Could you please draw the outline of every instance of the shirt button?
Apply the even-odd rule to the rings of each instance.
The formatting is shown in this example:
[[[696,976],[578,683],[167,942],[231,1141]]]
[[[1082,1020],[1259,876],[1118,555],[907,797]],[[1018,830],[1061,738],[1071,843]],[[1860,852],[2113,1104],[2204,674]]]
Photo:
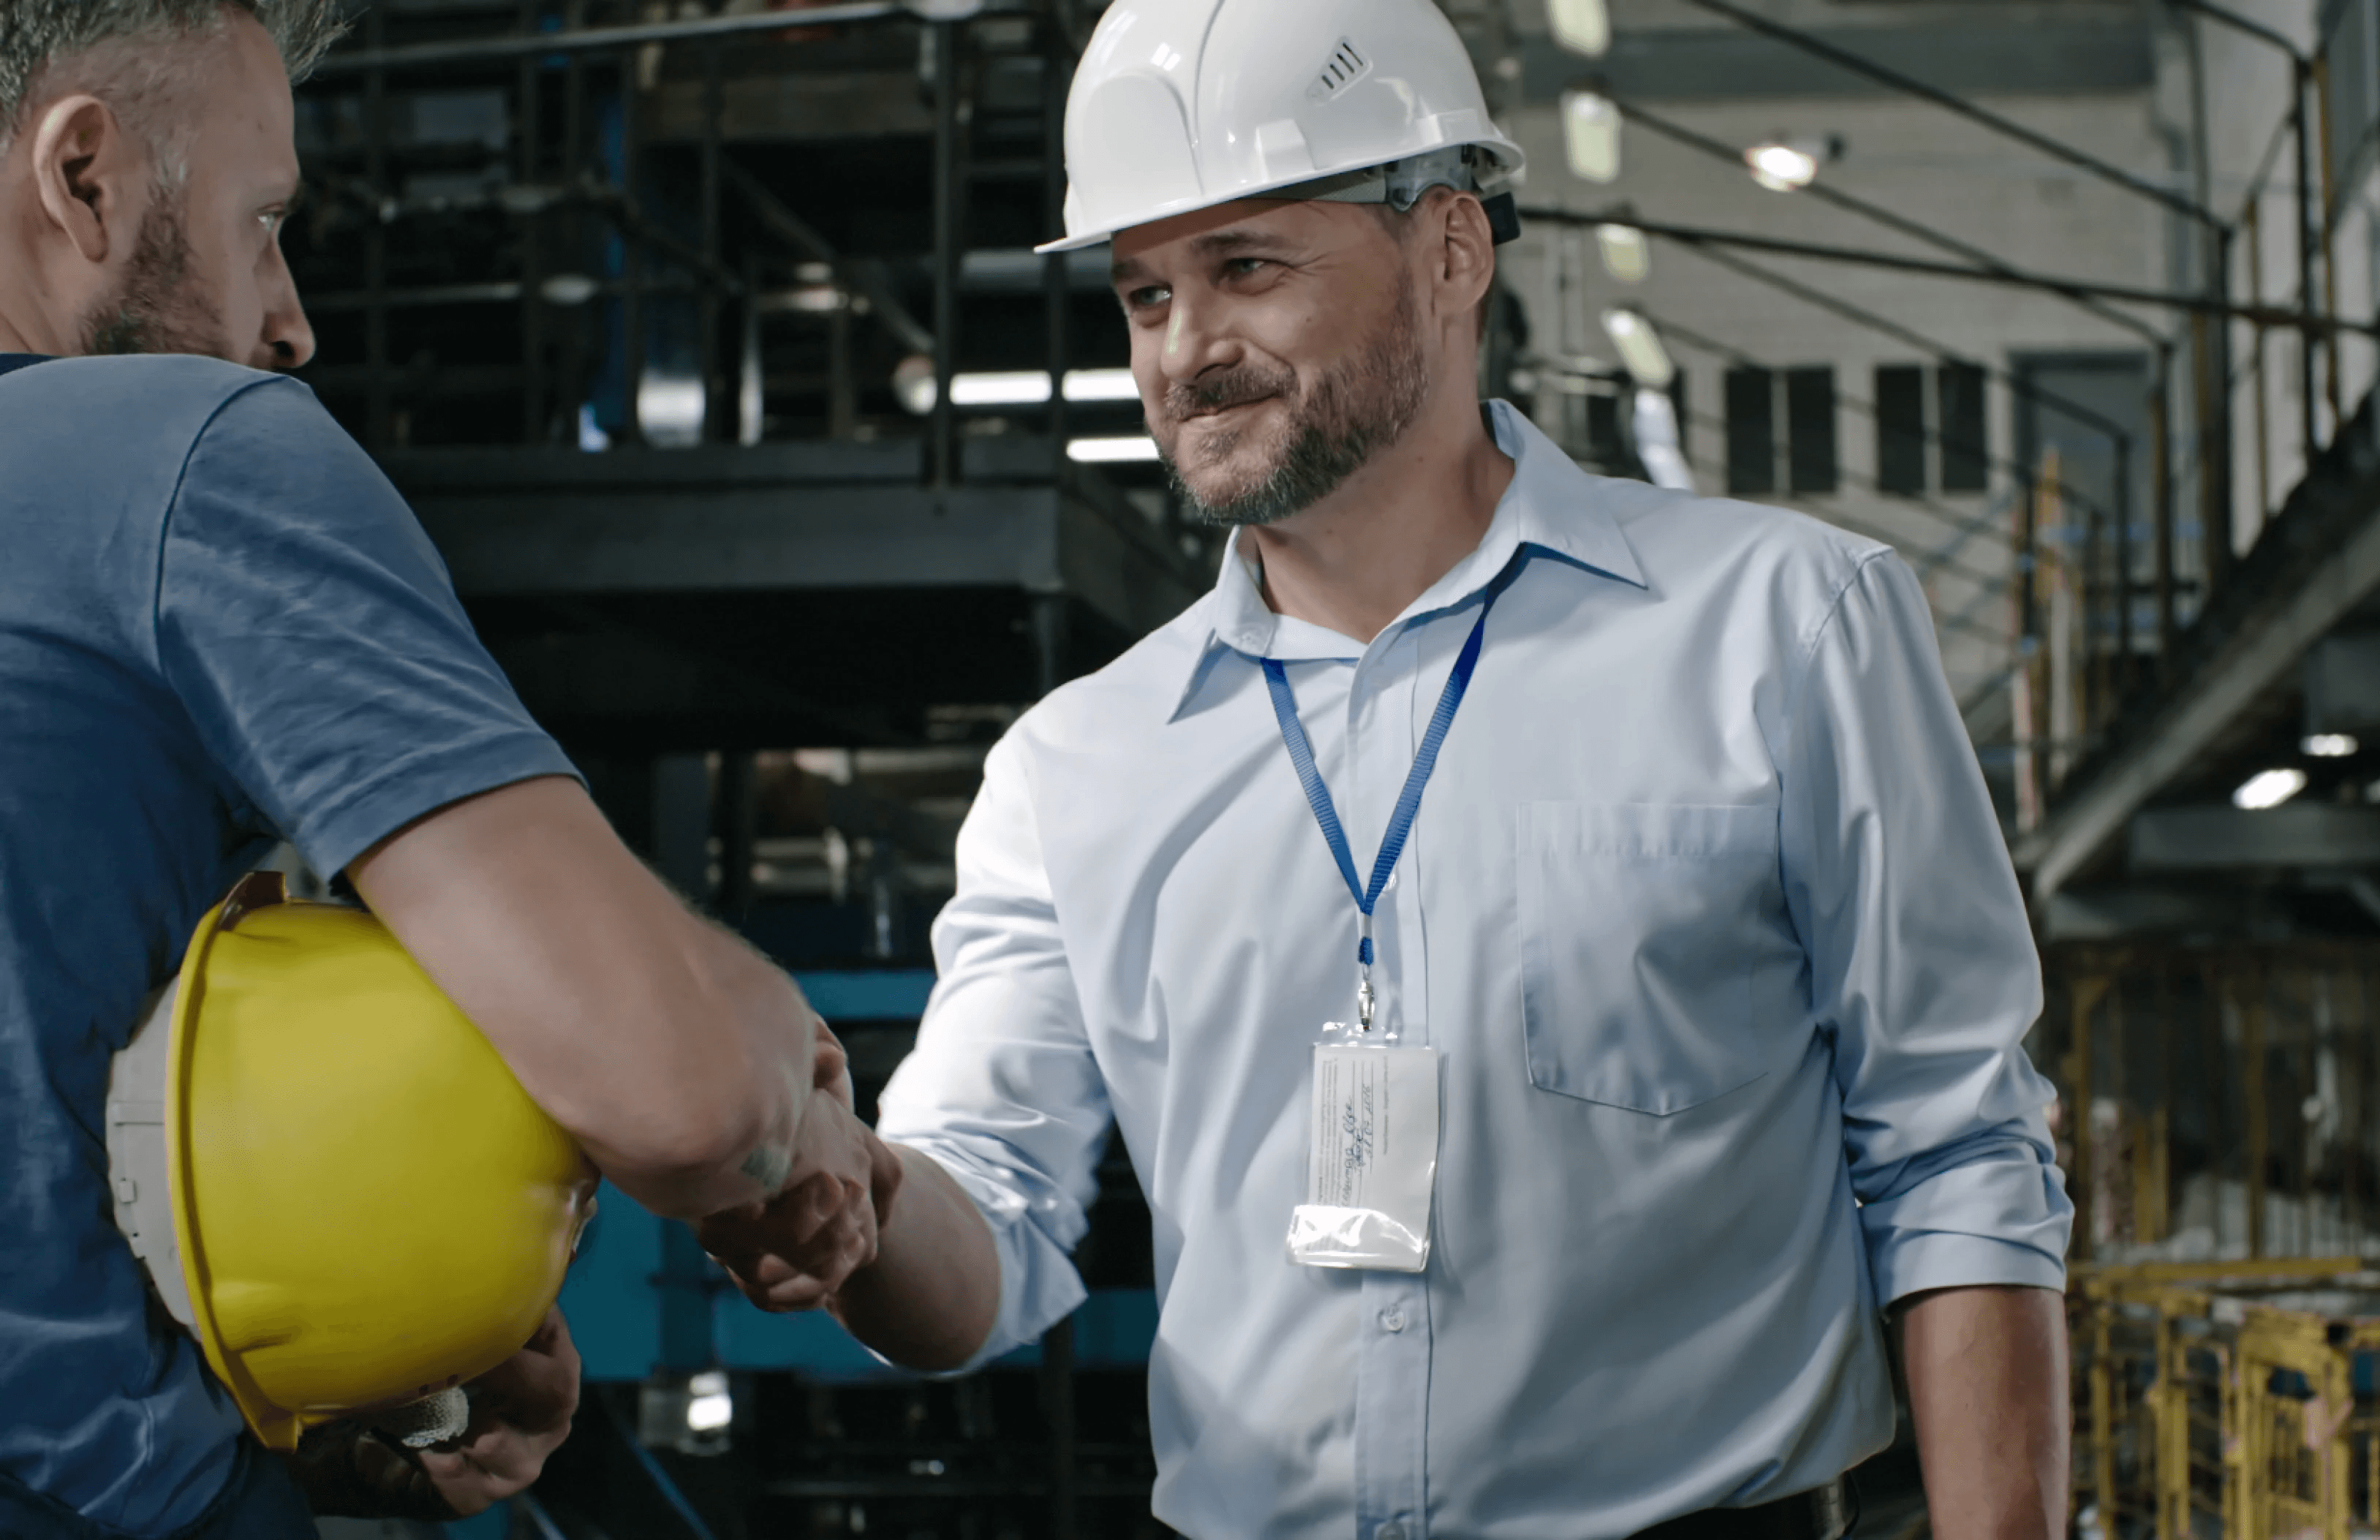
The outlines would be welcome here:
[[[1406,1319],[1401,1308],[1392,1306],[1382,1313],[1379,1318],[1380,1324],[1385,1330],[1390,1333],[1400,1333],[1405,1328]],[[1397,1540],[1402,1532],[1399,1529],[1396,1535],[1390,1535],[1385,1528],[1381,1533],[1381,1540]]]
[[[1401,1522],[1392,1521],[1380,1526],[1376,1533],[1376,1540],[1406,1540],[1407,1533],[1405,1526]]]

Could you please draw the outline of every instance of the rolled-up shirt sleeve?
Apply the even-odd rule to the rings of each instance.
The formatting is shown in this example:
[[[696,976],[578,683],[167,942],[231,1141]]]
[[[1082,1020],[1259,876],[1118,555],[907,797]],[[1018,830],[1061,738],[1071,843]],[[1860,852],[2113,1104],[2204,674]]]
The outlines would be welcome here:
[[[1942,675],[1927,605],[1914,577],[1898,557],[1881,552],[1861,564],[1814,637],[1786,710],[1781,837],[1786,900],[1808,952],[1813,1015],[1832,1044],[1849,1164],[1879,1302],[1945,1287],[2015,1284],[2061,1289],[2071,1212],[2045,1116],[2053,1091],[2021,1046],[2042,1004],[2039,970],[2022,895],[1965,728]]]
[[[1022,755],[1014,734],[989,756],[982,787],[957,840],[957,892],[935,923],[932,940],[939,976],[915,1049],[880,1098],[880,1135],[918,1149],[944,1167],[982,1209],[994,1235],[1001,1265],[1002,1298],[991,1334],[967,1368],[1037,1339],[1087,1298],[1069,1255],[1084,1234],[1111,1113],[1106,1088],[1091,1054],[1046,871]]]

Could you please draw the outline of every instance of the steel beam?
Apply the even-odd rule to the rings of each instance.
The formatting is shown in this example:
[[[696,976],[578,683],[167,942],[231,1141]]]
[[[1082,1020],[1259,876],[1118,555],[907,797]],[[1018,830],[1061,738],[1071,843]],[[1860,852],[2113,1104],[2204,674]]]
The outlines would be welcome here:
[[[2012,23],[1948,21],[1819,29],[1813,35],[1944,90],[1987,97],[2112,93],[2147,90],[2155,77],[2150,28],[2141,18],[2065,19],[2053,16]],[[1594,75],[1615,91],[1647,101],[1704,102],[1750,98],[1862,98],[1896,94],[1891,89],[1772,40],[1730,28],[1618,29],[1606,55],[1591,61],[1567,50],[1548,37],[1531,37],[1520,42],[1520,95],[1525,103],[1548,103]]]
[[[992,587],[1075,598],[1128,636],[1140,637],[1180,612],[1210,581],[1102,480],[1079,473],[1052,484],[1043,442],[1022,439],[998,445],[968,444],[967,483],[940,492],[918,484],[917,443],[724,446],[648,455],[591,456],[553,450],[455,450],[389,455],[385,466],[419,516],[466,598]]]
[[[2238,893],[2127,887],[2107,891],[2060,891],[2040,906],[2036,925],[2044,943],[2116,941],[2149,935],[2237,933],[2244,922],[2244,909]]]
[[[1876,267],[1920,275],[2042,291],[2078,302],[2110,300],[2228,317],[2263,326],[2314,333],[2351,332],[2380,335],[2380,322],[2344,320],[2308,310],[2257,304],[2239,305],[2216,296],[2155,289],[2062,275],[2034,273],[2001,265],[1973,266],[1900,255],[1870,249],[1799,241],[1756,233],[1678,224],[1639,218],[1628,208],[1585,212],[1533,204],[1518,209],[1522,221],[1585,226],[1624,224],[1648,235],[1698,247],[1729,247],[1800,259]]]
[[[2128,859],[2134,872],[2230,870],[2247,868],[2327,868],[2380,867],[2380,808],[2311,802],[2252,811],[2228,806],[2171,807],[2141,812],[2130,822]]]
[[[2232,587],[2199,622],[2166,687],[2115,725],[2107,755],[2079,770],[2070,793],[2013,852],[2018,867],[2030,873],[2035,902],[2046,900],[2116,840],[2140,807],[2216,743],[2229,724],[2277,685],[2313,645],[2380,587],[2380,437],[2371,400],[2344,429],[2240,570]]]
[[[463,63],[543,57],[654,44],[731,39],[770,32],[905,18],[915,15],[906,6],[888,0],[817,7],[792,18],[776,11],[686,18],[682,19],[542,33],[519,33],[396,46],[381,46],[375,34],[361,49],[331,52],[315,66],[315,76],[332,76],[365,71],[448,66]]]
[[[635,491],[571,501],[499,495],[419,498],[417,509],[465,596],[693,592],[893,587],[1013,586],[1041,592],[1061,587],[1056,541],[1058,495],[1054,489],[953,489],[942,501],[916,488],[854,486],[796,492],[767,488]]]

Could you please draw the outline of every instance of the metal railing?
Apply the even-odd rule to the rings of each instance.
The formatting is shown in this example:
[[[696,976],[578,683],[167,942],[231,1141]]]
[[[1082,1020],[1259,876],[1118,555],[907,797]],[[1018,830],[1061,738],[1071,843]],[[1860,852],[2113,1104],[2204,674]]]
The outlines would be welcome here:
[[[2380,1420],[2368,1388],[2380,1363],[2380,1329],[2371,1318],[2380,1280],[2359,1257],[2292,1259],[2267,1265],[2165,1266],[2082,1271],[2068,1296],[2073,1358],[2075,1533],[2097,1540],[2349,1540],[2380,1522]]]
[[[935,399],[919,426],[928,447],[922,474],[938,489],[963,480],[959,409],[950,384],[959,367],[961,277],[969,220],[972,4],[882,0],[649,20],[631,0],[523,0],[514,30],[496,35],[394,42],[382,7],[368,10],[352,43],[325,56],[306,93],[355,91],[360,99],[360,152],[340,165],[309,164],[317,193],[363,216],[362,285],[310,297],[325,315],[355,314],[361,333],[362,439],[376,450],[398,442],[393,397],[402,373],[391,342],[392,315],[443,306],[514,307],[517,320],[522,441],[566,442],[572,426],[548,363],[549,342],[589,301],[608,308],[606,353],[625,388],[613,443],[632,448],[647,439],[641,409],[655,301],[693,304],[703,442],[752,442],[755,395],[764,379],[760,318],[811,314],[828,337],[828,435],[852,437],[862,391],[855,328],[880,327],[903,352],[931,358]],[[729,46],[785,48],[884,26],[913,30],[930,117],[933,205],[929,300],[921,320],[883,261],[844,254],[726,146],[723,55]],[[408,197],[398,184],[392,108],[408,91],[452,91],[462,86],[504,91],[512,125],[503,176],[479,193]],[[509,276],[400,287],[390,279],[391,244],[407,220],[460,215],[510,223],[517,271]],[[1038,177],[1045,225],[1062,218],[1063,94],[1085,23],[1077,6],[1054,0],[1027,11],[1004,11],[1003,25],[1025,24],[1042,61],[1044,164]],[[698,101],[693,176],[664,200],[650,170],[654,91],[674,59],[691,55],[668,83]],[[1064,258],[1044,260],[1045,363],[1054,382],[1068,369],[1070,294]],[[1055,479],[1077,475],[1065,460],[1068,401],[1054,388],[1033,425],[1046,425]],[[612,270],[588,273],[588,252],[609,244]],[[730,249],[730,213],[736,231],[758,233],[756,249]],[[803,271],[801,281],[766,276],[771,269]]]

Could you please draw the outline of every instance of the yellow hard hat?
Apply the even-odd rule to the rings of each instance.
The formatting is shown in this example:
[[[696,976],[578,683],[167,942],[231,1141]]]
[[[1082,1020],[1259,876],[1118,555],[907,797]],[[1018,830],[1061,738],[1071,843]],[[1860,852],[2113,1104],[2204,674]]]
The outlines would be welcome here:
[[[170,1246],[153,1218],[146,1245],[128,1212],[141,1184],[118,1170],[117,1207],[170,1308],[179,1304],[210,1364],[267,1448],[292,1449],[307,1426],[432,1396],[495,1367],[528,1341],[555,1299],[593,1194],[593,1171],[575,1141],[530,1099],[491,1045],[372,916],[346,905],[290,902],[277,873],[251,876],[199,925],[174,989],[163,1062],[162,1141],[171,1212]],[[139,1099],[121,1060],[110,1092],[110,1146],[137,1147]]]

